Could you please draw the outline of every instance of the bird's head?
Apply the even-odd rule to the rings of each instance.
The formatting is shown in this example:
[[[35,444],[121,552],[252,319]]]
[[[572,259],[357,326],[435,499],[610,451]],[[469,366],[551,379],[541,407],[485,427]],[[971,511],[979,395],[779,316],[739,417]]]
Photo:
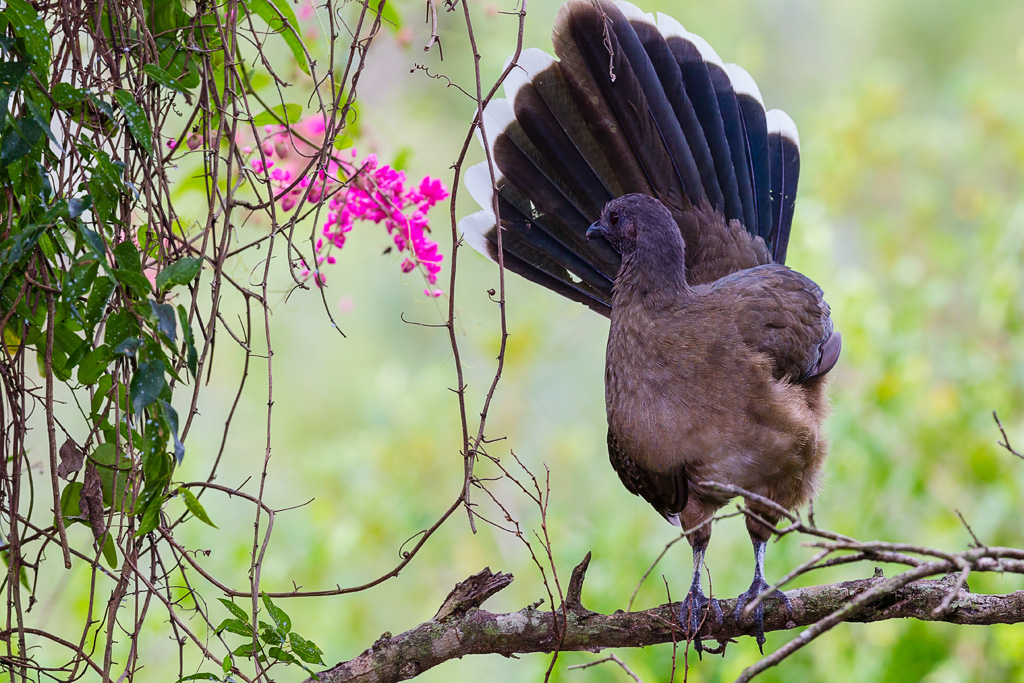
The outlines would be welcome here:
[[[652,237],[659,242],[663,242],[662,232],[679,234],[678,228],[672,215],[660,201],[648,195],[635,193],[621,196],[608,202],[603,209],[600,219],[592,224],[586,232],[586,240],[599,236],[603,237],[625,258],[637,251],[638,243]]]

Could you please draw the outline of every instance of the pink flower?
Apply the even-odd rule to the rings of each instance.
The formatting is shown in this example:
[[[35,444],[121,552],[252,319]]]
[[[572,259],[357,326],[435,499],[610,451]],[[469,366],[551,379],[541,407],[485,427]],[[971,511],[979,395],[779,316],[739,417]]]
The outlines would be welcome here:
[[[327,127],[325,117],[318,115],[306,118],[292,126],[268,125],[258,140],[263,157],[249,162],[255,172],[267,174],[282,211],[291,211],[302,198],[316,205],[321,204],[327,210],[320,227],[314,257],[317,265],[337,263],[336,251],[344,247],[347,235],[357,221],[376,223],[383,226],[399,255],[399,267],[402,274],[419,270],[429,285],[437,283],[443,258],[436,243],[429,238],[429,210],[449,196],[448,190],[440,180],[429,176],[413,181],[402,171],[381,163],[376,154],[371,153],[360,159],[356,148],[331,156],[314,173],[306,174],[305,164],[319,148],[315,146],[325,137]],[[312,278],[319,287],[326,283],[323,271],[309,269],[304,263],[300,272],[302,279]],[[431,287],[424,291],[431,298],[442,296],[442,290]],[[291,130],[302,130],[304,140],[292,135]],[[293,187],[292,177],[299,172],[304,174]],[[245,154],[251,156],[251,148]]]

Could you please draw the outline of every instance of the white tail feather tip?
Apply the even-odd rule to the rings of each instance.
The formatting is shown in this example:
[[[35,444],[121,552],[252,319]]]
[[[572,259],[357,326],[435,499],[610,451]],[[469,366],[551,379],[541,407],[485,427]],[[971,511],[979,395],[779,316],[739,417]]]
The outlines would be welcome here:
[[[730,63],[725,65],[725,69],[730,79],[733,88],[737,95],[748,95],[756,100],[764,107],[763,99],[757,86],[754,80],[745,69],[738,65]]]
[[[510,102],[514,102],[519,91],[526,83],[531,81],[537,74],[551,66],[555,61],[553,57],[539,48],[529,48],[522,51],[515,67],[511,70],[503,83],[504,90],[506,97]],[[505,63],[506,69],[511,61],[511,57]]]
[[[633,4],[624,0],[616,0],[615,5],[622,13],[628,21],[639,21],[651,24],[656,26],[656,22],[653,14],[643,12],[640,8]]]
[[[495,224],[492,216],[483,211],[468,215],[460,220],[458,226],[465,240],[472,248],[491,260],[489,243],[484,235],[493,228]]]
[[[800,142],[798,132],[796,125],[790,116],[780,109],[774,109],[767,112],[766,116],[767,122],[767,126],[769,133],[778,133],[787,138],[791,139],[799,150]]]
[[[665,38],[676,37],[689,40],[689,32],[685,29],[681,23],[671,16],[659,12],[657,15],[657,25],[658,29]]]
[[[490,215],[490,220],[494,223],[493,203],[493,188],[486,160],[473,166],[465,174],[465,185],[473,198],[482,209]],[[496,180],[499,184],[503,176],[495,168]]]

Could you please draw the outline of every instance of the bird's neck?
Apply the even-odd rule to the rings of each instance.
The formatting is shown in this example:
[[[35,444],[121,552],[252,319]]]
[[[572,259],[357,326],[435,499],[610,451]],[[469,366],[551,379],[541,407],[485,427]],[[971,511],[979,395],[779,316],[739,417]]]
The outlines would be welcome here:
[[[686,281],[683,245],[680,238],[679,244],[638,244],[636,250],[624,257],[613,287],[613,305],[631,302],[654,307],[676,303],[682,299],[692,295],[693,291]]]

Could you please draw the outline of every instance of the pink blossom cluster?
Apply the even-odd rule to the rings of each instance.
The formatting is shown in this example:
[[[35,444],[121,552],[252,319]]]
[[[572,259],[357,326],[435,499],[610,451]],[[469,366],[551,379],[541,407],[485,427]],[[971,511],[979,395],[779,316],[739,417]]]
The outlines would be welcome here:
[[[397,250],[405,255],[400,267],[404,274],[419,268],[429,285],[436,285],[443,258],[436,243],[429,239],[428,211],[450,194],[441,180],[426,176],[417,184],[410,185],[406,174],[387,165],[380,165],[376,155],[370,153],[360,161],[355,149],[333,156],[325,168],[295,180],[295,173],[304,165],[308,155],[291,155],[290,150],[306,145],[283,126],[265,126],[265,138],[260,143],[261,156],[249,161],[252,171],[269,176],[280,210],[290,211],[302,200],[316,204],[326,199],[328,209],[315,246],[316,256],[315,273],[303,262],[300,273],[303,278],[313,277],[318,287],[326,283],[321,265],[337,263],[333,251],[343,247],[356,220],[383,223]],[[321,138],[325,134],[322,116],[300,122],[297,126],[308,138]],[[439,297],[444,293],[439,289],[429,287],[423,291],[428,297]]]

